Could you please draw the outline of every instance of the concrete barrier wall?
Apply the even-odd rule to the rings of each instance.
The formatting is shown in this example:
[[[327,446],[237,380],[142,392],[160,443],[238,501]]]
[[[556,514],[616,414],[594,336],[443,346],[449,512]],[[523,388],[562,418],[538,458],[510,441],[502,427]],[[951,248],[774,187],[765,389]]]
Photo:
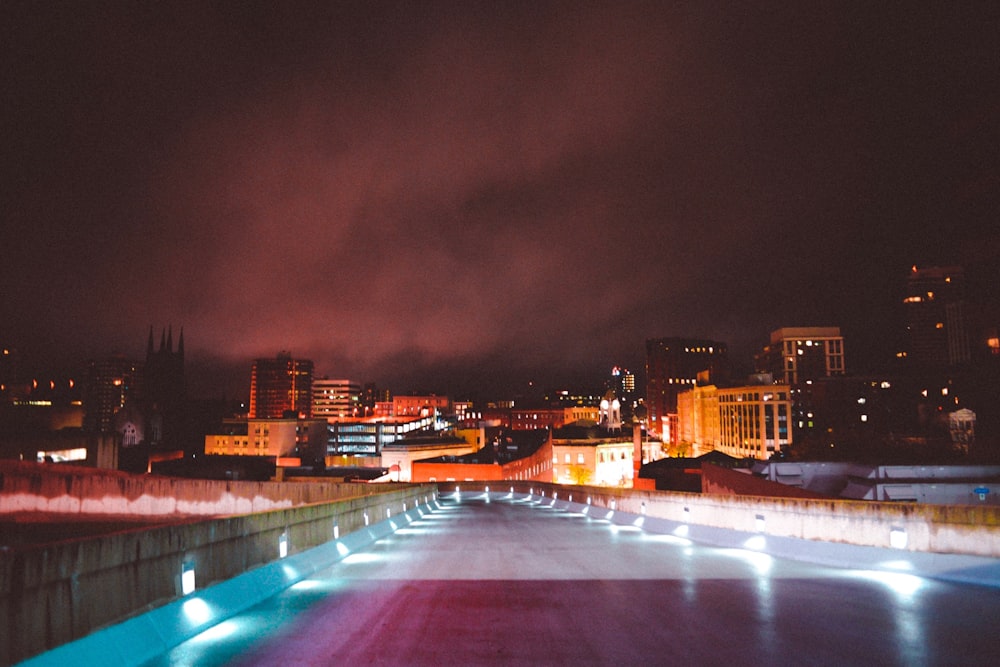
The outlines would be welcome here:
[[[0,664],[7,665],[87,635],[95,630],[181,597],[181,574],[185,563],[194,567],[197,588],[221,582],[279,559],[279,545],[284,534],[289,555],[372,525],[432,500],[437,488],[431,485],[378,485],[366,496],[236,516],[209,519],[127,531],[95,538],[28,547],[0,549]],[[285,487],[305,487],[311,485],[286,483]]]
[[[0,460],[0,514],[31,513],[134,515],[155,516],[241,514],[285,508],[378,492],[375,488],[364,484],[222,481],[173,478],[59,465]]]
[[[753,495],[775,497],[821,499],[830,499],[830,495],[825,495],[794,486],[789,485],[743,472],[706,463],[702,465],[701,490],[705,494],[742,495]]]
[[[407,511],[313,548],[261,566],[250,571],[132,617],[24,661],[18,667],[133,667],[160,658],[171,649],[205,630],[246,610],[354,552],[367,548],[376,541],[438,509],[438,504],[433,500],[429,503],[410,507]]]
[[[716,495],[533,483],[507,481],[489,484],[474,482],[437,484],[442,494],[452,493],[456,490],[472,491],[513,489],[515,493],[531,493],[623,512],[668,520],[680,525],[696,525],[778,537],[920,552],[1000,558],[1000,508],[993,506],[955,506],[840,500],[822,500],[733,495]]]

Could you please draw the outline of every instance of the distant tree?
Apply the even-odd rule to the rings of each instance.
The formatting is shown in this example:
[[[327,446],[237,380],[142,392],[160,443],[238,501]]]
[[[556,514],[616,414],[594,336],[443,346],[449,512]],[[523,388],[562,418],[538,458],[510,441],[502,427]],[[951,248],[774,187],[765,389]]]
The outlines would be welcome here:
[[[586,485],[591,482],[593,475],[589,469],[583,466],[575,465],[570,468],[570,479],[574,485]]]

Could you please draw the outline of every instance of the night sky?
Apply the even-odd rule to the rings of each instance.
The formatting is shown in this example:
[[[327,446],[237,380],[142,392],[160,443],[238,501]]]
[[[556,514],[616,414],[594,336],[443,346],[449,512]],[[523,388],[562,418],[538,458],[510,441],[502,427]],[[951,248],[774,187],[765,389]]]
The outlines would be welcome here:
[[[525,2],[12,2],[0,1],[0,279],[0,343],[18,349],[24,369],[59,369],[118,352],[141,358],[150,326],[183,328],[195,393],[248,392],[250,361],[284,350],[315,361],[317,374],[376,382],[399,392],[567,383],[602,375],[616,362],[640,370],[648,337],[693,336],[722,340],[746,360],[781,326],[842,326],[849,368],[888,355],[905,273],[913,263],[997,267],[1000,241],[1000,3],[753,3]]]

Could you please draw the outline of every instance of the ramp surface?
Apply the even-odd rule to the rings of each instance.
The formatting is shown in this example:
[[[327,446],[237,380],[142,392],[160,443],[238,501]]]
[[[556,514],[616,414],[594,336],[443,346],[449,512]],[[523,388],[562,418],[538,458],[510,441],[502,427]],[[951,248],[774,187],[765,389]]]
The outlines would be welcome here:
[[[205,632],[149,664],[153,667],[184,665],[326,666],[331,665],[720,665],[892,665],[999,664],[1000,640],[994,625],[1000,614],[1000,594],[993,588],[940,582],[902,574],[830,568],[774,558],[754,551],[712,548],[524,500],[443,499],[441,508],[246,612]]]

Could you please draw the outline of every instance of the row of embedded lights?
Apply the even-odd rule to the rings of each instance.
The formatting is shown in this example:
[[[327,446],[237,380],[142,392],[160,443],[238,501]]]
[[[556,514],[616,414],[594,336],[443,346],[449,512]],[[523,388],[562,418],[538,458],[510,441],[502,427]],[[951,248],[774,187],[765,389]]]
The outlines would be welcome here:
[[[745,545],[748,549],[759,550],[764,549],[765,543],[766,522],[763,514],[755,514],[755,530],[758,534],[748,539]],[[895,526],[890,529],[889,539],[890,547],[896,549],[906,549],[908,542],[908,537],[904,528]],[[683,508],[684,518],[684,525],[680,526],[674,531],[675,535],[682,537],[687,537],[690,523],[690,507],[686,506]],[[646,512],[646,502],[642,500],[640,509],[641,515],[634,524],[639,528],[643,525]],[[610,510],[606,518],[611,520],[616,510],[616,499],[610,499]],[[593,499],[588,495],[583,514],[588,514]],[[486,486],[484,490],[487,504],[490,497],[490,487]],[[455,486],[455,497],[460,498],[460,486]],[[530,487],[528,496],[530,500],[534,495],[534,488]],[[558,491],[553,491],[553,504],[558,498]],[[508,497],[513,497],[514,487],[510,486]],[[540,497],[545,499],[545,491],[540,489]],[[573,495],[569,493],[568,502],[573,503]]]
[[[896,593],[905,596],[911,595],[920,588],[921,579],[913,575],[891,571],[901,569],[911,569],[912,565],[905,561],[892,561],[883,564],[885,569],[873,572],[860,571],[860,576],[874,577],[882,583],[886,584]],[[766,528],[766,521],[763,514],[756,514],[753,519],[756,533],[744,542],[743,547],[752,552],[762,552],[766,546],[765,532]],[[901,550],[906,549],[908,542],[907,533],[903,527],[893,526],[890,530],[889,540],[891,548]],[[687,540],[691,521],[691,508],[686,505],[683,509],[683,525],[678,526],[673,532],[674,537]],[[647,507],[643,500],[640,508],[641,516],[636,519],[633,525],[641,529],[644,523]],[[609,511],[606,518],[610,521],[616,509],[616,500],[611,498]],[[588,514],[593,499],[588,495],[583,513]],[[558,500],[558,492],[553,490],[552,505]],[[489,502],[490,489],[487,485],[485,489],[486,502]],[[510,487],[507,498],[513,498],[514,487]],[[529,501],[534,495],[534,488],[529,488]],[[460,488],[456,485],[455,492],[457,498],[460,493]],[[569,493],[568,502],[573,503],[573,495]],[[540,490],[541,499],[545,497],[545,490]]]
[[[196,590],[195,564],[193,560],[187,559],[181,563],[181,596],[187,596]],[[277,544],[279,560],[287,557],[289,552],[289,539],[287,528],[279,535]],[[333,527],[333,540],[340,540],[339,523],[334,520]],[[366,527],[370,526],[370,517],[367,511],[362,515]],[[347,552],[347,548],[342,544],[338,544],[338,549],[343,557]],[[391,518],[392,514],[391,508],[386,507],[386,519]],[[407,504],[404,500],[401,511],[405,514],[408,508]],[[424,496],[423,500],[425,505],[429,504],[428,496]],[[436,500],[436,491],[432,498]]]

